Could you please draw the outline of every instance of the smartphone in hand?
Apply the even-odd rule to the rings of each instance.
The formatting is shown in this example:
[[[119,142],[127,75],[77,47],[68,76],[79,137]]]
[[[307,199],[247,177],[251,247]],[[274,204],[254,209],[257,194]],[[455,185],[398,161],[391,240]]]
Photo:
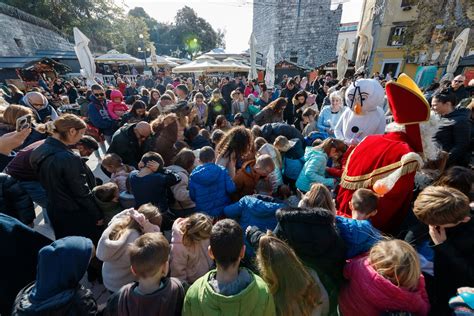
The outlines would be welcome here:
[[[28,114],[21,117],[16,120],[16,131],[19,132],[25,129],[27,129],[31,128],[32,117]]]

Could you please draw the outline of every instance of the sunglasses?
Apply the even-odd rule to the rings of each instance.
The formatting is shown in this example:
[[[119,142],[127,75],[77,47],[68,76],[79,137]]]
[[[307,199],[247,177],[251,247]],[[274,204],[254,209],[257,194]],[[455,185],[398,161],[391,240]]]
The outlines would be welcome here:
[[[102,93],[94,93],[94,96],[99,97],[99,96],[103,96],[106,94]]]
[[[465,81],[456,80],[453,82],[458,83],[462,83]]]

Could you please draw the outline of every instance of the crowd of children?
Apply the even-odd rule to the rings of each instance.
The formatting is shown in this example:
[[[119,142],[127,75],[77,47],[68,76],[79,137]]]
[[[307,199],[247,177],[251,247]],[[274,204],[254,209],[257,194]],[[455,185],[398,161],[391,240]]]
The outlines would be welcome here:
[[[474,276],[474,225],[471,206],[473,170],[457,166],[448,169],[437,181],[416,192],[412,209],[396,235],[373,226],[371,218],[385,211],[379,207],[380,195],[367,188],[356,189],[348,205],[351,216],[340,212],[334,201],[347,158],[353,147],[334,137],[334,128],[344,109],[344,100],[337,91],[328,95],[328,104],[319,112],[317,105],[307,105],[311,96],[303,90],[294,94],[291,100],[281,97],[252,113],[259,101],[253,85],[232,90],[230,112],[221,108],[227,106],[219,90],[213,91],[208,105],[202,92],[195,93],[191,108],[186,111],[187,86],[183,84],[176,86],[176,98],[185,104],[171,107],[172,115],[163,104],[155,120],[139,126],[127,118],[128,124],[114,133],[108,153],[100,160],[100,166],[111,180],[95,187],[84,180],[90,171],[84,162],[73,181],[61,178],[59,171],[55,171],[65,195],[94,204],[101,216],[91,222],[98,235],[69,236],[59,238],[48,246],[43,242],[29,248],[38,264],[36,280],[8,295],[17,299],[1,312],[12,309],[12,315],[211,315],[344,315],[473,315]],[[0,215],[0,243],[9,243],[17,226],[22,227],[17,234],[32,234],[32,229],[10,217]],[[104,114],[115,120],[122,120],[128,109],[119,90],[112,90]],[[80,283],[86,272],[90,281],[103,283],[110,296],[105,306],[97,306],[92,293]],[[72,119],[67,114],[55,122],[80,120],[76,127],[66,128],[68,145],[81,138],[87,124],[78,118]],[[119,137],[132,137],[140,150],[131,154],[139,157],[131,164],[119,152],[135,149],[116,142]],[[43,161],[52,155],[40,148],[33,154],[34,168],[41,171]],[[289,102],[293,106],[294,126],[282,122]],[[15,200],[4,193],[2,185],[0,201],[11,208]],[[19,254],[9,253],[5,260],[18,261]],[[53,134],[49,139],[65,144],[65,139]],[[58,232],[57,221],[53,218],[53,231]],[[170,150],[150,150],[168,146]],[[69,186],[76,183],[82,190]],[[94,269],[100,275],[93,278]]]

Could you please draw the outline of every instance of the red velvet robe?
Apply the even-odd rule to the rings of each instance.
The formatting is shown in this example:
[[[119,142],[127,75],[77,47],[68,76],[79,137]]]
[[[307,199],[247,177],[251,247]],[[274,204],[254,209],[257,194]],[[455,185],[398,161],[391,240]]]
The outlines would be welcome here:
[[[346,168],[341,180],[341,186],[336,199],[339,212],[350,216],[349,202],[351,199],[354,191],[358,188],[366,188],[371,189],[375,181],[386,176],[392,171],[399,167],[395,164],[400,161],[402,156],[413,151],[407,142],[406,134],[402,132],[394,132],[383,135],[375,135],[367,136],[354,150],[349,157]],[[415,170],[400,177],[392,190],[379,199],[378,212],[375,216],[371,218],[372,224],[383,232],[388,233],[392,233],[396,232],[405,217],[411,205],[414,186]]]

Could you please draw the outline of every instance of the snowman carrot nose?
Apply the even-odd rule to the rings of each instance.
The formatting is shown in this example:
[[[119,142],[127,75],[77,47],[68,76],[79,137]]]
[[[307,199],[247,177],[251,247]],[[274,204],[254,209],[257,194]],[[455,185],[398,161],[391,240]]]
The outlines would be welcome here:
[[[353,109],[355,113],[355,114],[360,115],[362,112],[362,105],[358,103],[354,106],[354,109]]]

